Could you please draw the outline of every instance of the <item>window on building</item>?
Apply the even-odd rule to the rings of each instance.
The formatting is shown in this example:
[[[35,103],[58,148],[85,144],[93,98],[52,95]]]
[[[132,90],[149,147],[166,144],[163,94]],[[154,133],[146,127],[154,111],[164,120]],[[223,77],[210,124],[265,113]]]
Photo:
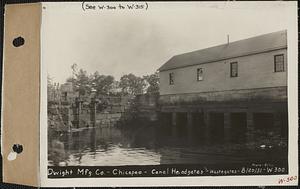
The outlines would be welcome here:
[[[197,71],[197,81],[202,81],[203,79],[203,68],[198,68]]]
[[[236,62],[231,62],[230,65],[230,76],[233,77],[237,77],[238,75],[238,63]]]
[[[277,72],[283,72],[284,70],[284,55],[282,54],[278,55],[275,55],[274,58],[274,71]]]
[[[174,73],[169,73],[169,83],[170,85],[174,85]]]

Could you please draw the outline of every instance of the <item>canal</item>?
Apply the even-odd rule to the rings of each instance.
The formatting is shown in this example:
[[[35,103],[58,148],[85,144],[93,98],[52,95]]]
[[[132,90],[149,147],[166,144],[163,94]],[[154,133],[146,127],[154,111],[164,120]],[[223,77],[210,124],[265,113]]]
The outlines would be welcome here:
[[[208,137],[200,130],[193,130],[191,133],[184,129],[185,126],[173,128],[174,127],[162,127],[156,123],[145,125],[137,123],[131,127],[95,128],[87,128],[70,132],[58,132],[49,130],[48,135],[48,161],[49,165],[70,166],[106,166],[129,165],[148,165],[171,164],[227,164],[257,162],[287,162],[287,149],[286,140],[280,138],[274,139],[269,139],[268,136],[261,136],[252,141],[244,141],[246,140],[237,141],[220,139],[220,137]]]

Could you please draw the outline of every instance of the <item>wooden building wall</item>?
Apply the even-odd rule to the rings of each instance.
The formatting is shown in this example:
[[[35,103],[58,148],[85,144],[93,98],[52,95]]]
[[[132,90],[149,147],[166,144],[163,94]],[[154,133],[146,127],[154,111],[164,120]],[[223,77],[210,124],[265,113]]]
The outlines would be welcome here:
[[[209,63],[164,71],[160,72],[160,95],[162,96],[166,95],[190,93],[211,92],[219,92],[231,90],[249,89],[277,87],[287,86],[287,49],[277,50],[263,53],[240,57]],[[274,72],[274,55],[278,54],[284,54],[284,64],[285,72]],[[230,62],[238,62],[238,77],[230,77]],[[197,68],[203,68],[203,81],[197,81]],[[169,73],[174,73],[174,85],[169,85]]]

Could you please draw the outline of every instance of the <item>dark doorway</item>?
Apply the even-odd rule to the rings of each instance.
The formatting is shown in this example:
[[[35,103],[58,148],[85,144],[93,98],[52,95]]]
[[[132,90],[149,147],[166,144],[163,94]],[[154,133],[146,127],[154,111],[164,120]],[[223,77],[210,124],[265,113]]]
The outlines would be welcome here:
[[[161,134],[167,135],[168,136],[172,135],[172,113],[160,113],[159,116],[159,122],[160,128],[159,126]]]
[[[271,113],[254,113],[253,116],[253,121],[255,129],[261,130],[264,131],[269,131],[273,128],[274,122],[274,115]]]
[[[230,114],[231,130],[231,141],[233,142],[237,142],[237,143],[241,142],[245,142],[246,140],[247,122],[247,114],[243,112],[239,112],[241,113],[232,113]]]
[[[284,112],[286,113],[281,113],[280,115],[280,119],[281,135],[282,137],[287,138],[288,136],[288,112]]]
[[[159,116],[159,123],[160,123],[162,127],[170,127],[172,124],[172,113],[160,113]]]
[[[178,132],[178,136],[185,136],[187,133],[187,113],[177,113],[176,118],[176,125]]]
[[[222,141],[224,138],[224,114],[222,113],[210,113],[209,121],[210,133],[210,139],[213,141],[211,142],[218,141]]]
[[[201,139],[205,137],[205,135],[206,131],[207,133],[206,128],[204,124],[204,115],[203,113],[199,113],[197,112],[192,114],[193,118],[193,132],[194,130],[193,134],[197,136],[200,140]]]

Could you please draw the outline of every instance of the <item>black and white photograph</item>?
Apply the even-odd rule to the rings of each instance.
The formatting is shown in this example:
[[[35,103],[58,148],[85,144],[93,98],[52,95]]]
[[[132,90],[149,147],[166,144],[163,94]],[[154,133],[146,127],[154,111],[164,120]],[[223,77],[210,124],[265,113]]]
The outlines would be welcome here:
[[[291,27],[290,11],[294,4],[267,2],[135,2],[84,2],[80,3],[43,3],[42,44],[42,62],[46,70],[47,78],[47,125],[44,126],[47,131],[47,150],[47,175],[48,179],[63,178],[142,177],[161,177],[263,175],[289,175],[289,161],[290,129],[299,126],[290,122],[289,103],[289,67],[291,63],[289,57],[289,42],[296,27]]]

